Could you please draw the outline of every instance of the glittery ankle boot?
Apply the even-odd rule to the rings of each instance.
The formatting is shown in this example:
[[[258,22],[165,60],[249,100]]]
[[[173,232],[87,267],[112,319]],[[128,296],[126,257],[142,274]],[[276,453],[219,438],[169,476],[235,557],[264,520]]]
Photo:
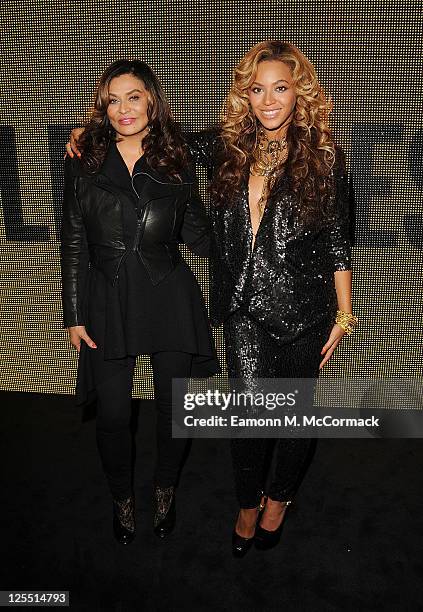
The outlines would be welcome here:
[[[131,543],[135,537],[135,518],[134,497],[132,496],[123,500],[113,500],[113,529],[116,540],[120,543],[125,545]]]
[[[164,488],[156,485],[154,492],[155,502],[154,532],[158,537],[163,538],[167,536],[174,528],[176,519],[175,492],[175,486]]]

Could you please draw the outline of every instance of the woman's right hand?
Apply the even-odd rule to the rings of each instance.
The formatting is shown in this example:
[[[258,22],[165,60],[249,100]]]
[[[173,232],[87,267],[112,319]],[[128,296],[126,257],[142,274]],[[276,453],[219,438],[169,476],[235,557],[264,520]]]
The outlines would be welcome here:
[[[74,128],[71,132],[70,137],[70,141],[66,145],[66,151],[69,156],[73,158],[75,153],[79,157],[81,155],[77,145],[79,138],[83,132],[85,128]]]
[[[78,353],[80,352],[81,340],[84,340],[90,348],[97,348],[95,343],[89,336],[86,331],[85,326],[73,326],[68,328],[70,343],[77,349]]]

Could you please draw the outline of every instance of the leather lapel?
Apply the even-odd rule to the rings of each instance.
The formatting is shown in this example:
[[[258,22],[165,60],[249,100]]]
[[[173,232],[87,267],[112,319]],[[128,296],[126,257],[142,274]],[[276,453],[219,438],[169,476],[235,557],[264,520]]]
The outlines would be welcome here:
[[[135,189],[134,193],[138,195],[140,202],[140,206],[143,207],[150,202],[154,200],[170,197],[175,198],[183,185],[180,185],[173,183],[160,182],[147,172],[135,172],[132,178],[132,181]],[[145,180],[142,185],[141,189],[137,189],[137,175],[144,175]]]
[[[143,207],[151,201],[158,199],[169,197],[175,197],[177,194],[177,190],[182,187],[179,185],[168,183],[159,183],[151,178],[150,175],[147,175],[147,180],[144,181],[141,189],[134,191],[134,195],[138,195],[140,202],[140,206]],[[91,179],[96,186],[113,194],[118,198],[121,198],[123,194],[122,190],[111,181],[106,175],[98,174],[92,179]],[[136,175],[134,175],[134,185],[136,185]]]
[[[99,173],[95,177],[88,179],[93,182],[93,184],[100,188],[105,190],[115,195],[119,198],[121,192],[117,186],[113,183],[110,180],[106,175]]]

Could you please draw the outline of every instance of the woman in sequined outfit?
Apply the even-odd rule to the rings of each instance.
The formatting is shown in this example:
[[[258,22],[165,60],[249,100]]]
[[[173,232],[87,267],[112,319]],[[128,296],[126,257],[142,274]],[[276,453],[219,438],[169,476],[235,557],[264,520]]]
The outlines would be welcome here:
[[[210,261],[210,305],[213,325],[223,323],[228,375],[248,382],[258,378],[316,378],[345,333],[350,333],[357,320],[352,316],[350,248],[348,213],[348,182],[342,150],[335,145],[327,120],[330,108],[312,65],[298,49],[289,43],[266,41],[252,48],[235,68],[233,83],[225,104],[224,118],[218,130],[203,132],[190,137],[191,147],[199,163],[207,165],[211,173],[212,247]],[[275,545],[279,538],[286,509],[296,490],[309,453],[311,440],[293,437],[276,440],[258,439],[232,439],[231,446],[236,489],[240,510],[233,533],[233,555],[242,557],[255,541],[257,548],[266,549]],[[274,473],[266,474],[267,456],[276,453]]]
[[[210,312],[213,325],[223,324],[228,376],[249,382],[257,378],[316,378],[345,333],[349,333],[356,321],[352,315],[350,246],[348,211],[349,189],[343,153],[334,143],[327,120],[330,109],[311,63],[295,46],[278,41],[266,41],[251,49],[235,68],[233,84],[226,101],[223,121],[219,128],[186,135],[192,153],[198,163],[208,168],[211,188],[212,243],[210,257]],[[277,543],[287,507],[295,493],[310,450],[310,439],[293,438],[273,439],[232,439],[231,446],[236,491],[240,509],[233,533],[233,554],[242,557],[255,540],[257,547],[269,548]],[[272,474],[265,473],[269,451],[274,453],[275,467]],[[75,138],[71,138],[72,146],[76,151]]]

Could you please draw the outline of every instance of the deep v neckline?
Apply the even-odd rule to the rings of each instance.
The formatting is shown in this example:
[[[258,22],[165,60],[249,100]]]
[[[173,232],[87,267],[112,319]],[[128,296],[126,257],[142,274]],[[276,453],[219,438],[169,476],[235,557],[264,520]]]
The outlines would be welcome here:
[[[251,255],[253,253],[256,245],[257,239],[262,223],[266,213],[268,202],[266,201],[262,215],[258,222],[257,227],[255,234],[253,229],[252,208],[250,201],[250,175],[248,175],[248,179],[246,185],[246,194],[247,210],[248,224],[250,237],[249,250]],[[256,208],[258,203],[260,200],[260,196],[255,203],[254,205]],[[265,179],[263,177],[263,183],[261,187],[260,193],[262,193],[263,184]]]

